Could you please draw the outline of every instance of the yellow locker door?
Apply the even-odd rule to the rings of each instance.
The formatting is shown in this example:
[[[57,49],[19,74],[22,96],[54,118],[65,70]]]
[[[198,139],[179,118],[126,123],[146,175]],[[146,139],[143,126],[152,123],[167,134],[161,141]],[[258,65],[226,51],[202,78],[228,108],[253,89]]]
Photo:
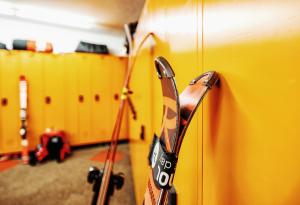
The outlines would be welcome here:
[[[198,13],[197,8],[197,0],[190,1],[184,0],[178,0],[174,1],[149,1],[144,13],[143,17],[147,22],[141,21],[142,29],[137,31],[136,39],[141,39],[146,31],[153,31],[159,40],[155,41],[154,56],[163,56],[168,60],[174,69],[176,81],[178,86],[179,92],[183,90],[188,84],[190,80],[201,73],[201,69],[199,69],[197,40],[197,17]],[[178,204],[196,204],[201,201],[201,181],[198,176],[198,163],[202,164],[196,154],[201,153],[201,146],[199,147],[198,142],[201,141],[201,122],[194,119],[190,126],[183,143],[178,164],[174,183],[178,193]],[[150,107],[151,111],[149,119],[151,119],[152,131],[159,131],[161,126],[162,110],[162,104],[161,85],[154,71],[150,71],[147,75],[151,75],[152,90],[150,100],[151,104],[146,110],[142,110],[142,113],[147,113]],[[138,188],[136,192],[138,202],[142,203],[146,182],[143,182],[143,186],[139,185],[141,178],[147,178],[148,174],[147,164],[138,166],[134,163],[133,171],[134,179],[136,179]],[[141,157],[134,154],[134,151],[139,151],[139,156],[149,151],[149,142],[147,147],[141,143],[131,144],[132,154],[132,159],[134,162],[141,161]],[[146,81],[140,78],[134,83],[143,85]],[[143,65],[139,68],[137,64],[135,69],[146,69],[149,65]],[[153,138],[148,132],[145,136],[149,136],[149,140]],[[150,67],[154,70],[154,62]],[[195,117],[200,114],[199,110]],[[194,161],[190,159],[196,158]],[[142,103],[141,100],[138,104]]]
[[[64,68],[65,92],[65,105],[64,109],[65,113],[65,130],[71,145],[79,144],[78,123],[78,70],[78,66],[79,60],[77,54],[64,54],[63,57],[64,61],[63,64]]]
[[[108,60],[109,66],[112,70],[112,96],[113,100],[112,107],[112,124],[114,125],[117,115],[119,108],[121,93],[123,86],[125,77],[127,60],[124,58],[113,56],[108,56],[109,62]],[[128,109],[127,105],[124,111],[124,112],[122,124],[120,132],[120,139],[128,139]]]
[[[203,181],[204,205],[293,205],[300,204],[300,179],[299,175],[300,171],[300,134],[299,130],[300,108],[300,72],[299,68],[300,40],[300,20],[299,16],[300,6],[299,1],[278,1],[272,0],[250,1],[236,1],[232,0],[220,1],[204,1],[203,27],[204,45],[203,58],[205,70],[216,69],[220,75],[220,86],[210,92],[204,102],[203,129],[204,148],[203,163]]]
[[[4,65],[4,61],[7,57],[6,58],[7,54],[8,56],[7,51],[3,50],[0,50],[0,98],[1,102],[0,107],[1,108],[0,111],[0,153],[3,153],[4,151],[4,145],[5,147],[4,141],[4,137],[2,131],[3,127],[2,122],[3,122],[2,111],[4,108],[2,108],[6,105],[4,105],[5,101],[4,96],[2,94],[2,82],[1,84],[3,77],[1,76],[3,76],[2,72]]]
[[[197,0],[175,0],[166,2],[166,20],[165,24],[166,28],[166,38],[169,50],[169,54],[166,56],[174,70],[177,85],[179,93],[187,86],[192,79],[198,76],[202,73],[201,65],[198,61],[198,45],[197,30],[198,26],[197,21],[197,17],[198,13],[197,8]],[[201,107],[196,113],[185,135],[180,152],[180,155],[176,170],[176,174],[174,178],[174,184],[178,193],[178,204],[201,204],[201,190],[202,186],[201,171],[201,163],[202,136]]]
[[[28,136],[29,145],[30,149],[34,149],[40,142],[39,137],[44,130],[44,123],[43,119],[44,115],[43,108],[43,66],[43,54],[38,53],[26,52],[21,52],[18,54],[19,58],[19,63],[20,75],[25,75],[28,85]]]
[[[79,142],[81,144],[92,143],[91,132],[91,96],[91,86],[90,67],[91,65],[90,54],[77,54],[78,62],[77,68],[78,74],[78,95],[77,99],[78,107],[78,122]]]
[[[141,134],[144,134],[144,139],[150,142],[152,139],[154,130],[153,127],[153,101],[155,101],[153,94],[153,82],[156,77],[156,70],[154,64],[154,59],[151,53],[150,47],[145,45],[141,52],[139,53],[134,67],[132,71],[130,86],[133,92],[131,98],[137,113],[137,120],[133,120],[131,111],[129,111],[129,122],[130,139],[135,140],[141,140]]]
[[[111,128],[112,127],[111,118],[112,118],[110,109],[111,103],[111,94],[110,96],[112,82],[111,81],[112,75],[112,71],[108,64],[107,65],[105,58],[107,57],[104,55],[92,55],[91,58],[92,63],[90,69],[91,67],[91,101],[92,99],[91,107],[92,111],[91,116],[92,114],[91,124],[92,128],[91,129],[93,140],[98,142],[103,141],[109,141],[111,138],[111,133],[112,135]]]
[[[47,54],[43,54],[43,71],[44,93],[44,111],[45,113],[44,118],[45,124],[45,128],[49,128],[60,129],[64,130],[65,126],[64,124],[65,120],[64,109],[65,82],[64,75],[63,56],[59,55]]]
[[[0,50],[0,153],[2,153],[4,144],[3,142],[2,127],[2,111],[3,107],[2,109],[3,104],[2,106],[3,101],[2,90],[2,82],[1,84],[2,78],[3,61],[5,59],[4,56],[6,55],[6,51],[2,50]]]
[[[159,97],[154,97],[155,92],[153,88],[153,84],[156,83],[160,86],[160,83],[156,76],[157,76],[155,68],[153,55],[151,55],[151,49],[147,43],[138,55],[137,60],[132,72],[132,76],[130,86],[132,89],[133,93],[131,97],[137,113],[137,119],[135,122],[132,118],[132,113],[129,114],[129,134],[131,142],[130,145],[131,157],[135,187],[136,187],[135,191],[136,199],[138,204],[142,203],[149,172],[148,165],[146,160],[149,152],[149,146],[153,137],[155,123],[158,128],[160,126],[162,111],[162,105],[161,88],[158,86],[158,93]],[[154,103],[158,102],[161,102],[158,109],[160,109],[159,115],[160,119],[157,121],[154,120]],[[144,136],[144,141],[140,138],[142,133]]]
[[[1,92],[1,126],[0,149],[0,153],[5,153],[16,152],[20,151],[21,146],[21,142],[19,132],[20,125],[19,108],[19,87],[18,64],[18,60],[16,60],[16,55],[18,55],[18,52],[9,51],[2,51],[0,57],[1,55],[1,68],[0,72],[1,72],[0,76]]]

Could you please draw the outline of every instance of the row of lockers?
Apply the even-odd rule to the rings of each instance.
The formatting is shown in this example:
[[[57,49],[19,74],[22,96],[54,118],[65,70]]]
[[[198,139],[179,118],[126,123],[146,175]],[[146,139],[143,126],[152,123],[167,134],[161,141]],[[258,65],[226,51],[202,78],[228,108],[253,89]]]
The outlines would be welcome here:
[[[131,85],[135,92],[133,99],[136,105],[136,109],[142,118],[130,122],[130,140],[139,133],[141,122],[145,127],[145,142],[138,141],[130,144],[130,154],[135,195],[137,204],[142,204],[149,177],[149,166],[146,160],[154,131],[159,134],[162,115],[162,100],[160,84],[154,73],[153,59],[160,55],[166,58],[174,70],[179,94],[191,79],[204,72],[211,70],[218,72],[220,79],[219,84],[209,91],[195,114],[182,143],[174,178],[174,186],[177,190],[177,205],[300,205],[300,179],[300,130],[299,126],[300,112],[300,1],[288,1],[250,0],[246,1],[226,0],[193,1],[187,0],[169,1],[149,0],[142,11],[135,37],[135,48],[142,47],[141,51],[134,54],[137,60],[132,73]],[[155,38],[147,44],[139,44],[149,32],[155,33]],[[145,71],[140,75],[140,67]]]
[[[15,152],[20,150],[20,142],[19,129],[20,125],[19,110],[19,75],[25,75],[28,82],[28,136],[31,149],[38,144],[40,135],[47,128],[61,129],[65,131],[69,138],[71,145],[78,145],[109,141],[111,136],[114,121],[117,114],[119,102],[119,97],[125,73],[127,60],[128,59],[109,55],[81,54],[47,54],[19,51],[0,51],[0,97],[1,101],[0,108],[0,154],[3,153]],[[128,137],[127,130],[127,119],[125,119],[123,125],[120,136],[124,139]]]

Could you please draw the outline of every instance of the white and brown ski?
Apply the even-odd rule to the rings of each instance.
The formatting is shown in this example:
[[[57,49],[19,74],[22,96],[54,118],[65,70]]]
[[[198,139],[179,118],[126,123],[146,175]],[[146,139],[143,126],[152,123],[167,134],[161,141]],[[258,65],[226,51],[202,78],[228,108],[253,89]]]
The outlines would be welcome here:
[[[151,173],[150,173],[144,198],[144,205],[164,205],[166,202],[168,192],[172,186],[173,179],[174,177],[180,149],[184,136],[193,116],[202,100],[209,89],[217,83],[219,77],[215,71],[207,72],[192,80],[190,83],[178,97],[176,85],[174,79],[175,75],[166,59],[160,57],[155,60],[155,63],[158,75],[161,81],[164,107],[162,126],[162,130],[159,136],[154,135],[154,136],[150,152],[148,157],[151,168]]]
[[[21,153],[22,161],[24,164],[28,164],[29,160],[28,140],[27,137],[27,106],[28,102],[27,95],[27,88],[28,86],[26,78],[24,75],[21,75],[19,81],[19,90],[20,96],[19,94],[20,100],[20,114],[21,126],[19,131],[21,138],[21,146],[22,148]]]

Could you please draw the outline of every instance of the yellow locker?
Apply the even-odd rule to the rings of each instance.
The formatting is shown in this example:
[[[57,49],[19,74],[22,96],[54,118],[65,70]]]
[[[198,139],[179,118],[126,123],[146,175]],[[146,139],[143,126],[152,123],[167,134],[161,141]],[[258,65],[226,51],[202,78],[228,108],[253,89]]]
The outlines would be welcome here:
[[[1,59],[0,81],[1,85],[1,126],[0,149],[0,153],[8,153],[20,151],[21,145],[21,139],[19,133],[20,124],[19,109],[19,77],[17,68],[18,62],[14,59],[17,53],[8,51],[1,51],[0,55]]]
[[[198,76],[202,73],[201,65],[198,58],[198,24],[197,17],[198,13],[197,8],[197,0],[178,0],[174,1],[170,1],[165,4],[166,14],[166,20],[165,24],[166,28],[166,42],[168,45],[169,52],[166,56],[174,70],[179,93],[187,86],[192,79]],[[182,145],[174,179],[174,185],[178,193],[178,204],[201,204],[201,188],[202,181],[200,172],[197,168],[201,169],[201,158],[198,154],[202,152],[200,142],[202,142],[201,135],[201,115],[197,121],[197,117],[202,113],[200,108],[196,113],[185,135]]]
[[[152,31],[156,34],[153,52],[153,57],[162,56],[166,57],[174,69],[179,92],[183,90],[188,84],[191,79],[200,75],[202,71],[201,64],[198,58],[198,9],[197,11],[198,3],[196,0],[193,1],[182,0],[178,1],[148,1],[144,9],[142,19],[136,35],[136,39],[142,39],[146,33]],[[147,104],[141,105],[144,101],[138,99],[137,108],[145,106],[142,111],[142,119],[151,130],[147,129],[147,140],[146,144],[139,142],[131,144],[131,158],[133,162],[133,172],[136,189],[136,201],[141,204],[146,186],[146,181],[149,171],[146,161],[147,156],[154,131],[158,133],[161,126],[160,124],[162,116],[162,101],[161,86],[156,74],[153,61],[148,66],[148,61],[143,60],[150,57],[151,51],[142,55],[138,56],[138,63],[135,67],[133,73],[138,72],[142,72],[150,76],[150,89],[143,83],[148,81],[139,76],[132,79],[132,85],[138,86],[137,90],[146,89],[141,98],[152,104],[146,108]],[[198,111],[186,134],[186,138],[183,143],[180,154],[181,154],[178,164],[174,183],[178,193],[178,204],[194,204],[201,203],[201,187],[202,179],[198,176],[201,171],[201,157],[196,156],[201,152],[201,121],[197,121],[197,116],[201,114]],[[147,99],[147,89],[152,90],[150,99]],[[136,139],[136,126],[133,130],[135,135],[130,137]],[[150,116],[148,121],[147,112],[150,112]],[[145,160],[145,165],[139,162]],[[145,68],[150,70],[145,72]],[[141,184],[141,179],[145,179]],[[136,48],[139,41],[137,41]],[[144,118],[143,113],[146,114]]]
[[[65,83],[65,101],[64,112],[66,117],[65,120],[65,127],[66,133],[71,144],[74,145],[79,144],[77,140],[79,139],[78,128],[78,85],[77,81],[78,77],[78,58],[77,54],[63,54],[64,64],[63,62],[64,67],[65,79],[64,77]]]
[[[3,121],[2,117],[2,113],[3,107],[5,103],[5,100],[2,94],[2,82],[1,84],[2,78],[2,69],[4,64],[3,59],[4,61],[4,56],[7,56],[6,51],[2,50],[0,50],[0,70],[1,68],[0,73],[0,98],[1,102],[0,107],[1,105],[0,114],[0,137],[1,135],[0,140],[0,148],[2,153],[5,145],[4,144],[4,138],[2,132],[2,121]]]
[[[151,141],[153,132],[154,131],[153,126],[153,103],[154,99],[153,94],[153,80],[156,76],[154,64],[154,59],[151,53],[151,49],[149,45],[144,47],[139,54],[134,67],[132,71],[131,81],[130,82],[130,86],[133,92],[131,97],[137,113],[137,119],[135,122],[132,118],[130,113],[129,115],[130,123],[130,139],[135,140],[141,140],[141,136],[142,128],[140,127],[144,126],[144,137],[146,141]]]
[[[78,113],[78,125],[79,139],[80,137],[79,143],[89,143],[91,139],[90,140],[91,132],[91,79],[90,81],[91,77],[90,71],[91,63],[89,56],[89,54],[80,54],[80,56],[78,56],[78,65],[77,69],[78,75],[77,81],[78,85],[78,95],[77,99]]]
[[[126,70],[126,64],[127,62],[125,58],[119,58],[112,56],[107,56],[107,60],[109,60],[109,64],[108,69],[112,69],[112,84],[111,91],[112,89],[111,98],[113,99],[112,104],[112,123],[114,126],[119,108],[120,98],[122,89],[124,82]],[[122,125],[120,132],[120,139],[127,139],[128,137],[128,122],[127,107],[126,107],[123,118]]]
[[[133,91],[132,98],[137,114],[137,119],[135,122],[129,114],[130,124],[129,130],[130,132],[130,139],[131,141],[130,146],[132,166],[132,171],[134,180],[136,200],[138,204],[142,203],[148,176],[147,172],[148,170],[147,158],[149,145],[153,136],[155,124],[160,124],[161,120],[155,122],[154,115],[154,107],[158,101],[161,102],[161,98],[154,97],[155,93],[152,85],[160,82],[156,77],[156,72],[153,61],[154,59],[151,53],[151,48],[149,43],[147,43],[137,55],[136,63],[132,71],[132,75],[130,85]],[[159,108],[162,114],[162,107],[161,103]],[[144,140],[140,139],[142,133],[144,136]],[[161,94],[160,87],[157,94]],[[142,126],[144,127],[143,134],[142,131]]]
[[[64,109],[64,102],[65,88],[64,90],[65,85],[64,74],[63,69],[64,71],[63,63],[62,65],[63,60],[62,56],[58,55],[46,54],[43,57],[43,76],[44,98],[44,124],[45,128],[43,129],[49,128],[60,129],[64,130],[65,125],[64,124],[65,120]]]
[[[197,164],[197,193],[198,195],[197,200],[197,204],[201,205],[205,204],[203,202],[204,199],[203,192],[204,187],[203,186],[203,168],[204,164],[203,155],[204,150],[203,146],[203,126],[204,120],[203,115],[204,105],[205,103],[204,100],[198,109],[198,115],[194,117],[195,122],[196,120],[197,128],[197,150],[196,155],[198,163]],[[203,39],[203,1],[199,0],[198,1],[196,6],[197,8],[197,57],[198,61],[197,63],[198,67],[198,71],[199,73],[203,73],[206,71],[203,66],[204,62],[203,57],[203,46],[204,48]],[[214,68],[206,68],[209,70],[214,70]],[[212,88],[216,90],[216,87]]]
[[[2,74],[3,60],[3,56],[4,56],[6,51],[4,51],[0,50],[0,109],[1,107],[0,112],[0,150],[3,150],[3,143],[2,126],[2,108],[3,110],[2,105],[4,103],[3,99],[4,101],[2,94],[2,82],[1,84],[2,78]]]
[[[204,196],[203,205],[293,205],[300,204],[300,179],[299,124],[300,112],[299,108],[300,100],[299,90],[300,86],[299,56],[300,50],[300,20],[299,15],[300,5],[298,1],[243,1],[239,2],[229,0],[225,1],[205,1],[204,6],[203,26],[204,38],[204,48],[203,57],[205,69],[215,68],[221,75],[220,87],[209,94],[204,104],[203,131],[204,144],[203,185]]]
[[[109,108],[112,102],[111,96],[112,76],[112,70],[109,65],[109,61],[106,60],[107,56],[105,55],[92,55],[91,58],[92,63],[91,67],[91,94],[92,102],[91,106],[92,114],[91,124],[92,136],[94,140],[98,141],[110,141],[112,133],[111,129],[113,125],[111,124],[112,119],[111,112]]]

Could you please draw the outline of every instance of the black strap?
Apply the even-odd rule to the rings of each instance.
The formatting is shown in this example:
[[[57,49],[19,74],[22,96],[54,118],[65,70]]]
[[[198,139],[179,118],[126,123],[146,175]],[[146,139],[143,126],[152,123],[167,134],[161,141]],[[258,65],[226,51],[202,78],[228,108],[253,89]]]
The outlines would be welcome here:
[[[149,165],[151,166],[152,170],[153,179],[156,186],[162,189],[170,189],[172,185],[173,177],[175,172],[177,161],[177,157],[175,153],[170,153],[166,151],[165,146],[161,141],[156,135],[154,135],[148,158]]]
[[[128,96],[127,95],[127,99],[130,110],[132,114],[134,120],[137,120],[137,113],[135,109],[134,105],[130,97]]]

